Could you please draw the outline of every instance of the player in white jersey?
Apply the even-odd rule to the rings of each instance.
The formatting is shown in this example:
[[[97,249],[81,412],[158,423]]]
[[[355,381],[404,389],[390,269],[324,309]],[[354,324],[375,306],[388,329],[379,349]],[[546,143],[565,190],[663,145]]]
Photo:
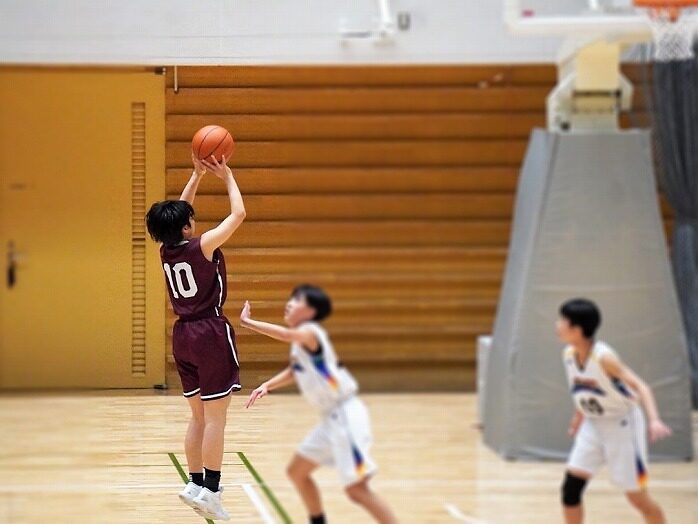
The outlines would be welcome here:
[[[557,329],[558,337],[567,344],[563,355],[569,386],[576,408],[568,433],[576,438],[567,465],[566,475],[562,487],[562,500],[566,524],[577,524],[583,521],[582,493],[587,483],[604,463],[609,466],[611,481],[625,491],[627,499],[640,512],[647,523],[660,524],[665,522],[662,510],[650,497],[647,491],[647,431],[652,442],[670,436],[672,431],[660,419],[654,397],[648,385],[622,362],[614,350],[601,341],[595,341],[594,336],[601,322],[601,314],[594,303],[585,299],[573,299],[561,306]],[[649,423],[648,432],[640,405],[644,407]]]
[[[346,493],[351,500],[361,506],[381,524],[394,524],[397,520],[388,506],[369,487],[368,482],[377,469],[369,453],[372,440],[369,415],[365,406],[357,397],[358,389],[357,383],[345,367],[339,362],[328,334],[319,323],[331,314],[331,301],[322,289],[304,284],[294,290],[286,306],[284,319],[288,327],[253,320],[250,316],[250,305],[246,302],[240,317],[242,326],[281,341],[290,343],[290,365],[253,391],[247,403],[248,408],[271,391],[291,384],[295,382],[306,400],[320,412],[321,421],[302,442],[287,469],[288,474],[302,498],[312,524],[325,524],[325,517],[318,488],[310,475],[321,465],[335,466]]]

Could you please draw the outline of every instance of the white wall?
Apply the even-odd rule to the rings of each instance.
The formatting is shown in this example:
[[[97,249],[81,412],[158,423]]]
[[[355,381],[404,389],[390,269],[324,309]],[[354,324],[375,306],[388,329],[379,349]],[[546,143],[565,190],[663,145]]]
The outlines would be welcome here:
[[[340,24],[355,30],[365,30],[378,26],[377,0],[0,0],[0,62],[13,63],[200,64],[301,63],[441,63],[552,62],[560,41],[553,39],[509,36],[502,22],[503,0],[391,0],[391,10],[411,13],[411,30],[397,33],[392,44],[377,45],[367,41],[342,42],[339,33]]]

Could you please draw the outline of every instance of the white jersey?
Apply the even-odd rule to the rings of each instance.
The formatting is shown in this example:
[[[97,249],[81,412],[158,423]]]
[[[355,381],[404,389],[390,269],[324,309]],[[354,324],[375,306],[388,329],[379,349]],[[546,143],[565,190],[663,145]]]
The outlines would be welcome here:
[[[568,382],[575,405],[588,418],[623,417],[636,405],[637,399],[630,389],[622,381],[608,376],[601,366],[601,358],[605,355],[617,356],[615,351],[606,344],[600,341],[594,343],[584,368],[580,368],[575,353],[574,347],[568,345],[565,349],[563,358],[567,374]]]
[[[350,373],[338,361],[337,356],[327,333],[318,323],[308,322],[298,327],[310,329],[315,335],[319,344],[318,352],[312,352],[296,343],[291,344],[290,355],[291,365],[296,382],[301,392],[308,402],[318,408],[324,413],[328,412],[344,401],[355,395],[359,389],[357,383]]]

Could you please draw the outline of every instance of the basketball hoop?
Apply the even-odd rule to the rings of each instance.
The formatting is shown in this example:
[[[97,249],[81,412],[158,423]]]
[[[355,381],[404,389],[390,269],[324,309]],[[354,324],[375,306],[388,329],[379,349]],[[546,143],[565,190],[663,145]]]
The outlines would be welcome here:
[[[637,8],[646,9],[655,45],[655,60],[664,62],[690,59],[694,57],[693,47],[694,35],[698,22],[698,0],[633,0]]]

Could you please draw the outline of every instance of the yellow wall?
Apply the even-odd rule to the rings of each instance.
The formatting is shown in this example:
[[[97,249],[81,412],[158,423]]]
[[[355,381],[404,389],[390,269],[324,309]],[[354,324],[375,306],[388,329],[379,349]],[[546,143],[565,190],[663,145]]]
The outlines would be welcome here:
[[[141,308],[134,308],[133,250],[143,232],[142,220],[134,220],[134,211],[141,217],[141,208],[164,196],[164,77],[145,71],[8,68],[0,70],[0,150],[2,241],[2,261],[7,260],[10,241],[17,251],[17,284],[12,288],[4,285],[0,294],[0,388],[84,387],[148,387],[165,381],[164,290],[156,245],[147,241],[145,255],[146,318],[145,323],[146,354],[145,373],[140,373],[132,352],[132,333],[139,329]],[[145,194],[133,195],[132,169],[141,159],[133,151],[133,103],[145,103]]]

